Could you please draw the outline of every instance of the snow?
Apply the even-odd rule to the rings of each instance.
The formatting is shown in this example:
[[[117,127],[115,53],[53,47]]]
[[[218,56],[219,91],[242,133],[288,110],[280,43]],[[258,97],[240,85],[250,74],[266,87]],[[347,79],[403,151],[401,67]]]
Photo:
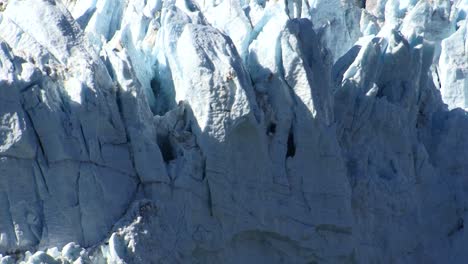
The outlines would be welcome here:
[[[245,0],[147,0],[121,1],[99,0],[10,0],[0,14],[0,227],[0,263],[345,263],[465,263],[468,259],[465,230],[468,175],[467,101],[468,79],[466,0],[419,1],[377,0],[360,1],[298,0],[277,1]]]

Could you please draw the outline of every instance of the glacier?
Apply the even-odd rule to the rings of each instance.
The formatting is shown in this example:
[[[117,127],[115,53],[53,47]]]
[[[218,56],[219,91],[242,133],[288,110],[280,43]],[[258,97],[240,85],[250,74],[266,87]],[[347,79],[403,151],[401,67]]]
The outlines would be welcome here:
[[[468,216],[468,0],[0,0],[0,263],[436,263],[467,263],[468,235],[463,223]]]

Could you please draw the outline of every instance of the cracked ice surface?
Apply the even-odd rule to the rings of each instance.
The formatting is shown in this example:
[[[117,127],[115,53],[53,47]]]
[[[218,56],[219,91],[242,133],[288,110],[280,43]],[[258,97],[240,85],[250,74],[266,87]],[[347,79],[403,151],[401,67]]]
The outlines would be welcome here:
[[[294,0],[279,1],[269,0],[10,0],[0,2],[0,259],[0,263],[367,263],[466,263],[468,254],[465,248],[468,238],[464,226],[468,197],[468,118],[464,109],[468,108],[467,1],[368,0],[364,1]]]

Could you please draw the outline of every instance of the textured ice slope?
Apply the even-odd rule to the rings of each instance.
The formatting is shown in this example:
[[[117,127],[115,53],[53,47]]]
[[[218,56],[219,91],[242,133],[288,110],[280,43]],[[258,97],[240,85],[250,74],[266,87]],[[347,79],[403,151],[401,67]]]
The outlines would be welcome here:
[[[121,1],[113,0],[1,0],[0,15],[0,255],[0,263],[441,263],[467,263],[468,234],[464,227],[468,205],[468,114],[468,60],[467,23],[468,1],[420,1],[374,0],[362,1],[298,0],[145,0]]]

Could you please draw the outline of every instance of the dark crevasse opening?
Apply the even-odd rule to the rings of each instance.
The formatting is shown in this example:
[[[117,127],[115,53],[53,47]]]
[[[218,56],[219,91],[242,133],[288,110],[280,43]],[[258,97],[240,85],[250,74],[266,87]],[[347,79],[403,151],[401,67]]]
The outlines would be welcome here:
[[[155,100],[153,105],[151,107],[153,114],[162,116],[169,111],[173,109],[177,106],[176,99],[176,94],[173,81],[172,73],[167,61],[164,61],[157,63],[153,77],[150,83],[150,87],[153,94]]]
[[[155,78],[153,78],[150,83],[151,89],[153,93],[156,100],[157,100],[158,97],[161,97],[161,89],[160,82]],[[155,105],[151,106],[151,111],[152,109],[153,114],[157,114],[162,115],[164,114],[163,108],[161,104],[161,102],[155,102]]]
[[[153,94],[155,99],[155,103],[151,107],[153,114],[159,115],[163,115],[175,107],[175,93],[171,87],[166,87],[166,90],[162,85],[158,78],[153,78],[150,83]]]
[[[287,149],[286,158],[290,157],[294,157],[296,152],[296,148],[294,139],[294,135],[291,128],[288,136],[287,147]]]
[[[366,0],[355,0],[358,7],[361,8],[365,9],[366,7]]]
[[[267,131],[267,135],[271,135],[270,136],[275,134],[276,132],[276,126],[278,126],[274,123],[270,123],[268,126]]]
[[[171,161],[176,159],[176,155],[170,141],[169,136],[165,135],[167,136],[158,136],[158,139],[157,139],[160,150],[163,157],[163,160],[167,163]]]

